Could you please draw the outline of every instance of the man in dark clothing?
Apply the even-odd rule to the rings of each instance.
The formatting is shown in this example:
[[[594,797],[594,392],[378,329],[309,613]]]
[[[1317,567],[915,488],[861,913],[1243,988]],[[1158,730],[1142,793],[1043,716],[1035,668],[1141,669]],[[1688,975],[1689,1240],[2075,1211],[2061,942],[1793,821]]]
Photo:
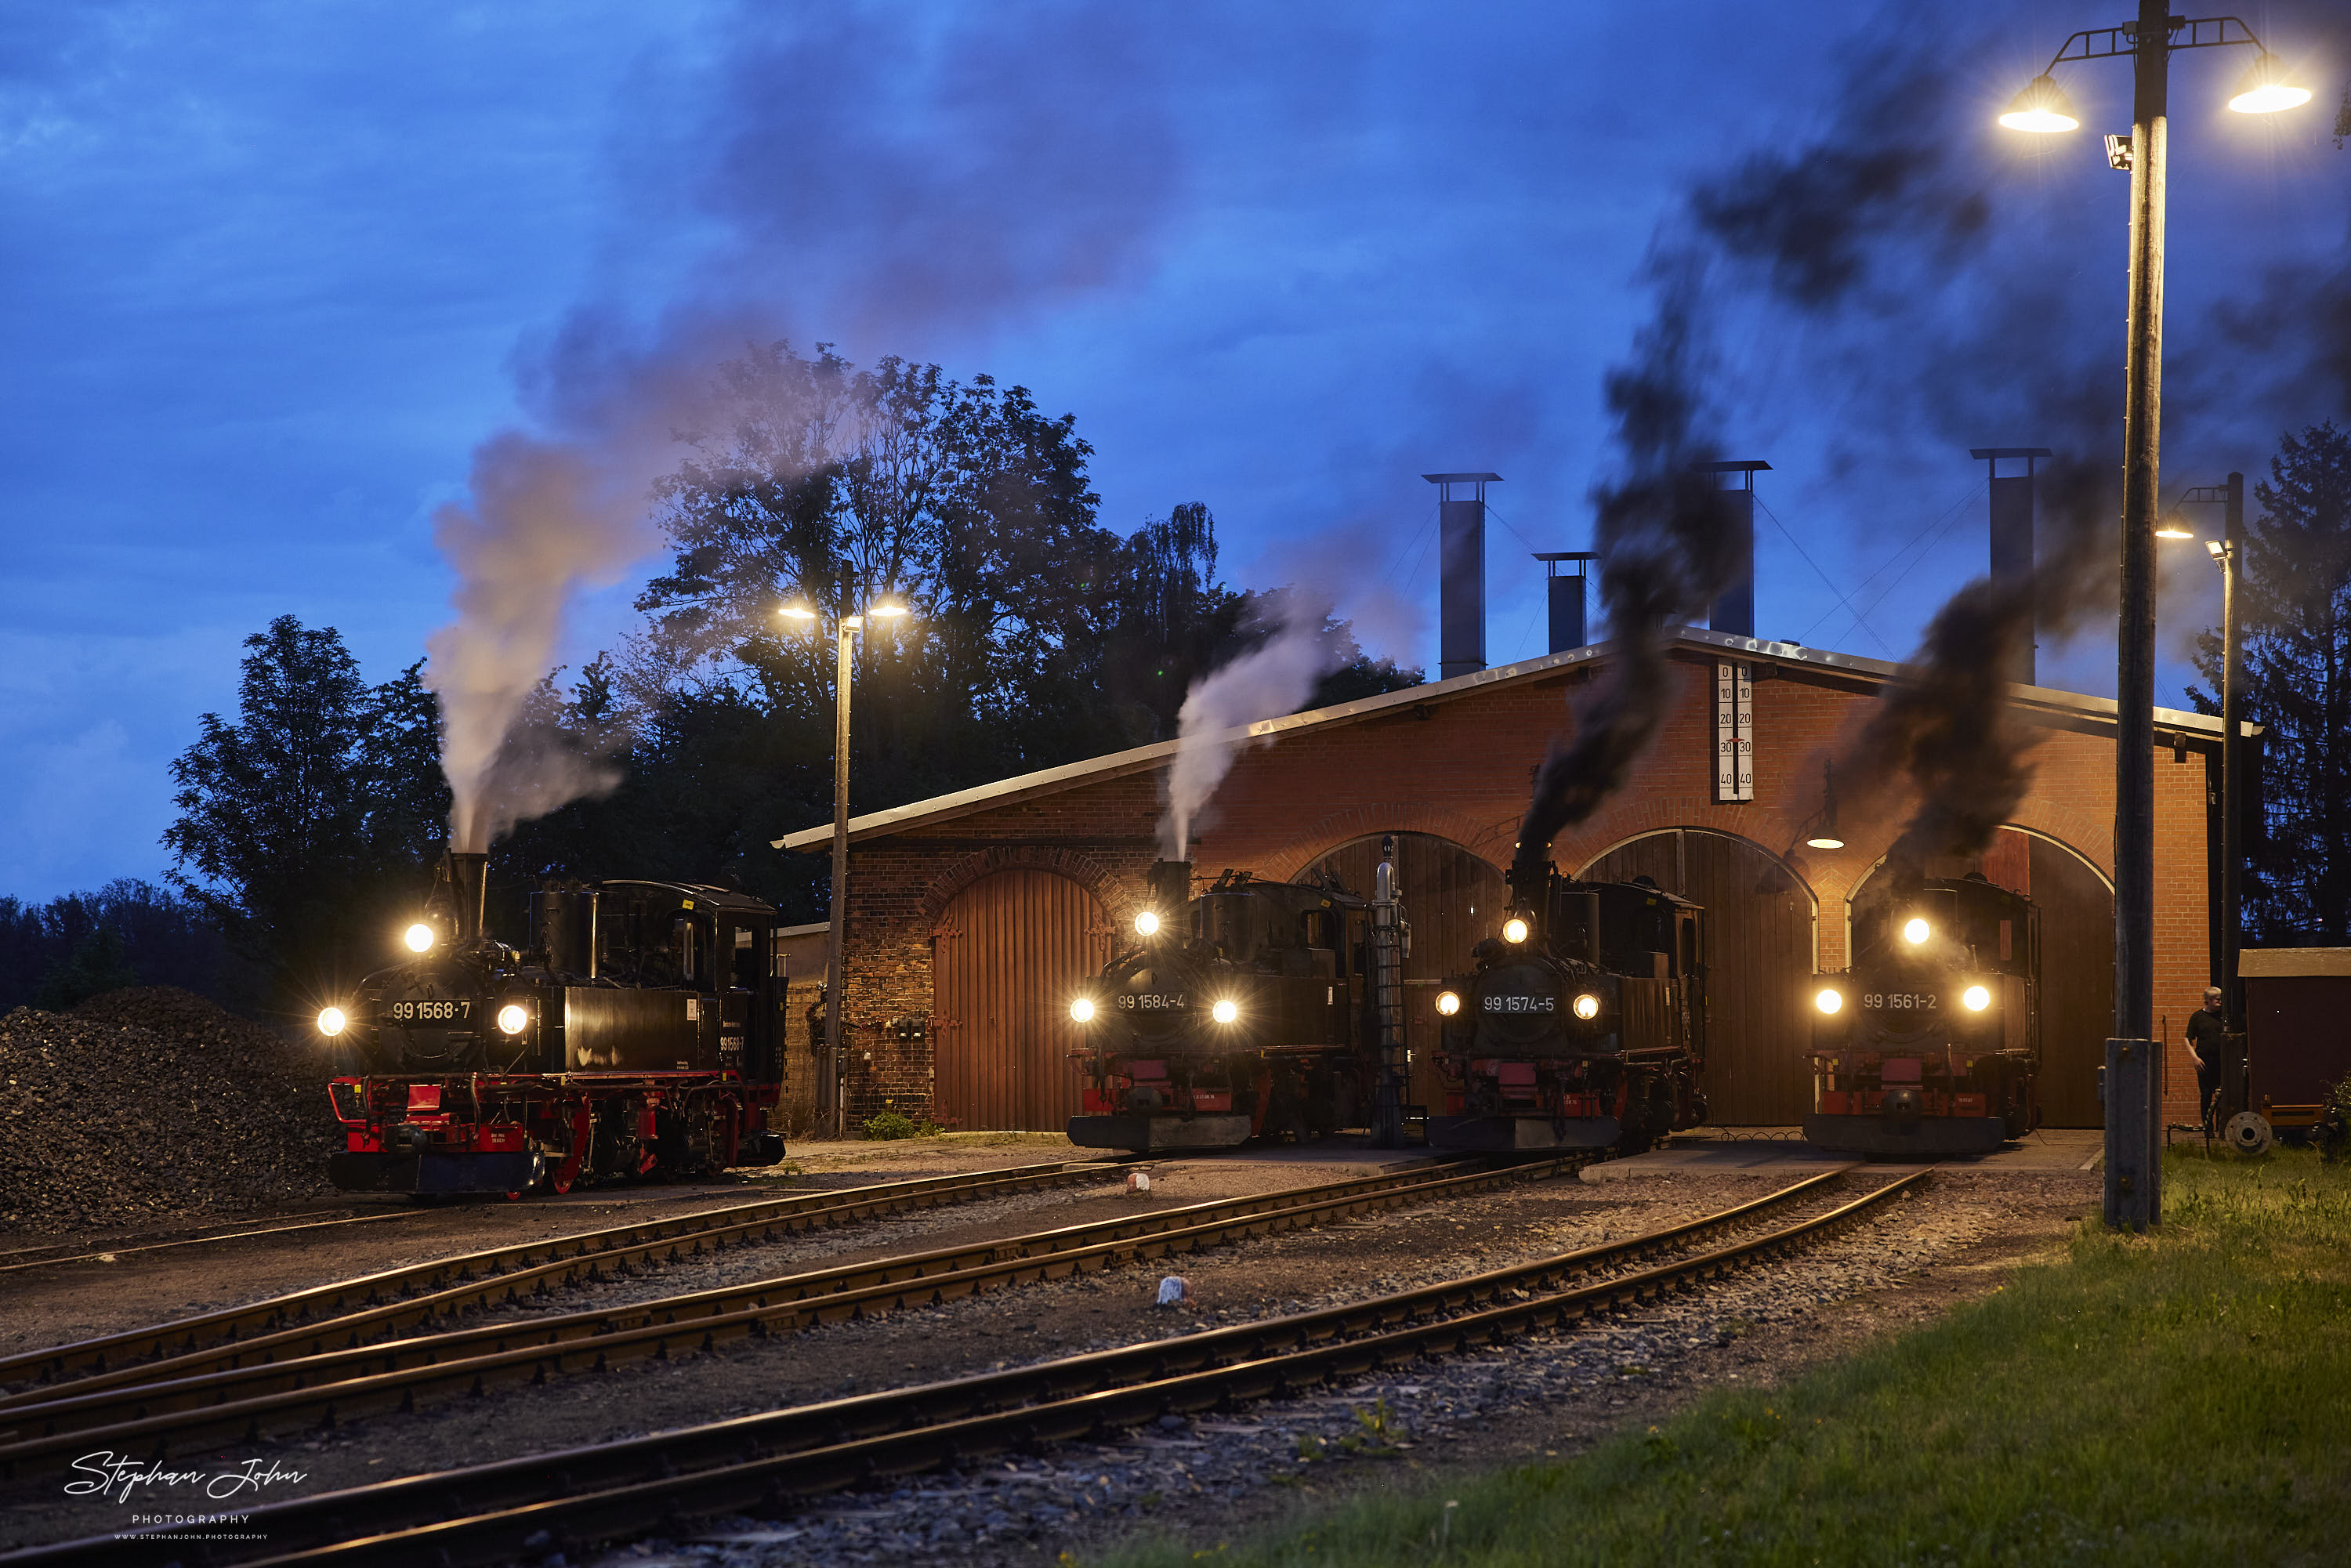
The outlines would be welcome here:
[[[2223,995],[2220,988],[2208,988],[2203,994],[2203,1008],[2190,1015],[2186,1027],[2187,1046],[2197,1071],[2203,1126],[2208,1138],[2213,1134],[2214,1106],[2224,1083],[2231,1054],[2227,1045]]]

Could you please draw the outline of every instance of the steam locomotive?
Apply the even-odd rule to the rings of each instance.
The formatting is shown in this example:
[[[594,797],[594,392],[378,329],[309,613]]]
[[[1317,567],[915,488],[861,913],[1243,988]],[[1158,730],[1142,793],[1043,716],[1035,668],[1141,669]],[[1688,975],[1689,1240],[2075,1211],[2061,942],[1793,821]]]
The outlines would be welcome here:
[[[1435,1002],[1440,1017],[1445,1113],[1428,1120],[1430,1145],[1462,1152],[1612,1147],[1632,1153],[1706,1119],[1706,1102],[1698,1086],[1705,1055],[1707,1014],[1702,909],[1640,877],[1630,883],[1586,883],[1565,878],[1544,863],[1515,866],[1510,876],[1513,904],[1498,937],[1486,937],[1472,948],[1473,972],[1447,979]]]
[[[1807,1140],[1822,1147],[1877,1155],[1933,1155],[1990,1152],[2037,1126],[2039,912],[2031,900],[1971,873],[1963,878],[1921,881],[1912,892],[1871,902],[1855,912],[1852,968],[1816,976],[1813,995],[1815,1109],[1803,1123]]]
[[[703,1173],[782,1159],[781,1135],[767,1124],[781,1091],[782,1045],[771,906],[730,891],[686,883],[619,880],[534,893],[529,898],[529,948],[517,952],[485,932],[486,854],[446,853],[423,915],[403,936],[413,958],[366,977],[351,996],[321,1010],[317,1024],[350,1070],[329,1086],[348,1148],[330,1157],[330,1180],[345,1190],[517,1195],[535,1186],[560,1193],[583,1181]]]
[[[1067,1135],[1079,1145],[1139,1151],[1234,1146],[1261,1134],[1309,1138],[1364,1123],[1376,1085],[1378,1020],[1373,980],[1377,959],[1373,902],[1338,887],[1266,881],[1228,870],[1198,897],[1190,896],[1190,862],[1163,860],[1149,873],[1152,906],[1136,917],[1134,940],[1078,990],[1070,1016],[1089,1032],[1082,1113],[1071,1119]],[[1401,939],[1392,895],[1378,930]],[[1392,868],[1384,866],[1383,892],[1392,888]]]

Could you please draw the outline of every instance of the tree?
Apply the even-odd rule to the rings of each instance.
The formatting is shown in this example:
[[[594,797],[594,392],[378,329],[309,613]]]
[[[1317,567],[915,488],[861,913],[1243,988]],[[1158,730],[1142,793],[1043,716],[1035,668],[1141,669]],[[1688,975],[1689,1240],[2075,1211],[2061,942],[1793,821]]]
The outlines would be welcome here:
[[[2244,719],[2264,729],[2258,783],[2259,820],[2249,823],[2245,894],[2249,933],[2257,941],[2343,945],[2351,940],[2351,434],[2328,423],[2283,434],[2268,479],[2254,487],[2262,516],[2249,523],[2237,591],[2243,648]],[[2217,690],[2221,653],[2219,637],[2209,632],[2199,639],[2197,665]],[[2191,698],[2207,713],[2219,706],[2203,690],[2191,688]]]
[[[382,949],[374,934],[409,899],[439,824],[426,812],[447,797],[437,785],[435,729],[414,668],[382,688],[370,688],[334,628],[309,629],[287,614],[246,640],[236,724],[205,713],[198,739],[172,765],[180,815],[162,838],[177,861],[169,879],[246,955],[267,969],[282,1003],[333,993],[372,967]]]

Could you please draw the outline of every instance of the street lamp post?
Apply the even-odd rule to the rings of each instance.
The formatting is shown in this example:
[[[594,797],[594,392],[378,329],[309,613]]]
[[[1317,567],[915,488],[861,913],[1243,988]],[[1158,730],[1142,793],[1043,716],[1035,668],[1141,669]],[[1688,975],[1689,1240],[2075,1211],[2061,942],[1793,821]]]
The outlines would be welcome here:
[[[2222,724],[2221,804],[2222,835],[2221,985],[2230,1019],[2242,1020],[2242,1003],[2238,968],[2241,935],[2242,811],[2244,803],[2241,738],[2242,656],[2237,593],[2243,559],[2243,474],[2231,472],[2223,485],[2191,487],[2183,494],[2182,504],[2218,504],[2224,507],[2223,538],[2206,541],[2206,549],[2224,576],[2220,697]]]
[[[836,705],[833,821],[827,977],[825,1061],[829,1066],[833,1131],[836,1137],[846,1136],[845,956],[849,835],[849,783],[853,635],[864,626],[867,618],[886,622],[909,613],[903,604],[892,600],[870,606],[864,615],[844,614],[837,619]],[[820,616],[805,602],[794,602],[778,612],[784,618],[814,628]]]
[[[2116,933],[2114,1032],[2106,1051],[2105,1218],[2110,1227],[2159,1224],[2160,1048],[2153,1040],[2153,716],[2156,643],[2154,540],[2158,504],[2162,298],[2168,146],[2168,57],[2177,49],[2251,44],[2259,53],[2229,106],[2241,113],[2272,112],[2309,99],[2239,18],[2173,18],[2167,0],[2141,0],[2136,22],[2074,34],[1999,119],[2011,129],[2044,133],[2077,130],[2079,120],[2050,73],[2060,62],[2131,56],[2134,68],[2133,128],[2128,141],[2108,138],[2108,161],[2131,174],[2124,507],[2117,653],[2116,779],[2114,842]]]

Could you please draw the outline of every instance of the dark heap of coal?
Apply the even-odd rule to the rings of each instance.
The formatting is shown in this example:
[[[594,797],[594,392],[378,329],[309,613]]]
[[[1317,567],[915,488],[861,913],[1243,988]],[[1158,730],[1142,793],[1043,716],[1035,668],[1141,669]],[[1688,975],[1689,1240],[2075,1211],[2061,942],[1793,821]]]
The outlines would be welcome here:
[[[0,1235],[50,1236],[122,1229],[162,1219],[220,1217],[277,1209],[328,1196],[326,1156],[340,1145],[324,1087],[332,1071],[325,1056],[175,988],[146,988],[108,993],[62,1016],[23,1008],[0,1018]]]

